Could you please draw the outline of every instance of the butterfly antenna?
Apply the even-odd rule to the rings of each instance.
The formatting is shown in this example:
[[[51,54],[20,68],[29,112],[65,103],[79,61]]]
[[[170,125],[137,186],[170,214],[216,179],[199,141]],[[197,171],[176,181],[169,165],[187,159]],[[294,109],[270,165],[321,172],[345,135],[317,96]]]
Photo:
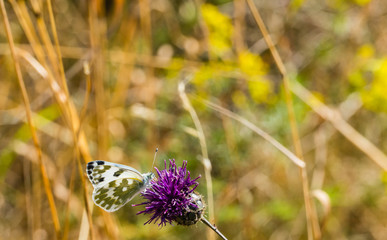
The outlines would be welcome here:
[[[152,169],[153,169],[156,158],[158,150],[158,148],[156,148],[154,156],[153,164],[152,165]]]

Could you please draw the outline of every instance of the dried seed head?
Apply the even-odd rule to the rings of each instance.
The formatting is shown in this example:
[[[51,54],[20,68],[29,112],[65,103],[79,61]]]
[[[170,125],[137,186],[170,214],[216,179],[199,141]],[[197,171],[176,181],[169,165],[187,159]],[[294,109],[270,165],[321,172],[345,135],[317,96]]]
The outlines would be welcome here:
[[[187,226],[195,224],[201,219],[204,212],[205,206],[205,204],[203,200],[201,195],[195,192],[194,192],[190,194],[190,199],[191,197],[190,203],[187,208],[182,211],[182,215],[177,217],[176,218],[175,220],[178,224]]]

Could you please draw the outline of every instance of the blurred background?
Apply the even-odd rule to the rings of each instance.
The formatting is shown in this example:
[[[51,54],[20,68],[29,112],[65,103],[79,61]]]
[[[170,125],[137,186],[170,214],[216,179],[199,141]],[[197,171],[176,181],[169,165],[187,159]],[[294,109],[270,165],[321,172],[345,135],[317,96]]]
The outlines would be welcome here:
[[[0,33],[0,236],[4,239],[217,239],[202,222],[192,227],[144,225],[149,216],[135,215],[142,207],[132,207],[130,203],[141,203],[140,196],[115,213],[105,213],[91,202],[92,186],[84,175],[85,162],[98,159],[129,165],[144,172],[151,171],[155,148],[159,148],[155,166],[163,170],[165,160],[174,158],[180,166],[185,159],[192,177],[201,176],[198,189],[208,204],[205,216],[229,239],[384,239],[387,235],[386,158],[387,142],[387,2],[382,0],[335,0],[317,1],[295,0],[244,0],[183,1],[151,0],[128,1],[10,0],[5,2]],[[246,121],[261,129],[305,162],[306,168],[302,168],[247,126]],[[20,66],[26,93],[21,90],[9,42],[14,42],[16,58]],[[245,122],[237,121],[210,106],[206,101],[223,106]],[[287,71],[275,60],[265,40],[270,37]],[[264,33],[257,23],[257,9],[269,33]],[[8,23],[13,36],[7,37],[4,23]],[[26,109],[31,111],[33,126],[28,123]],[[178,84],[186,80],[185,91],[178,91]],[[291,125],[297,123],[299,137],[292,132]],[[290,84],[284,85],[284,73]],[[289,112],[294,112],[295,120],[289,117]],[[286,96],[291,91],[292,103]]]

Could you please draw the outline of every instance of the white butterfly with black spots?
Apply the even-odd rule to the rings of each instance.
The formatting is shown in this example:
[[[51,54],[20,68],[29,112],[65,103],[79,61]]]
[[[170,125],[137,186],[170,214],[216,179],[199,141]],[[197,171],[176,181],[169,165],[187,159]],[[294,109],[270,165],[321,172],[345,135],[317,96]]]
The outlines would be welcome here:
[[[106,211],[113,212],[117,210],[126,204],[138,194],[150,186],[150,180],[154,178],[155,174],[151,172],[143,174],[131,167],[119,164],[99,160],[97,161],[88,162],[86,169],[87,175],[94,188],[93,194],[92,196],[94,203]]]

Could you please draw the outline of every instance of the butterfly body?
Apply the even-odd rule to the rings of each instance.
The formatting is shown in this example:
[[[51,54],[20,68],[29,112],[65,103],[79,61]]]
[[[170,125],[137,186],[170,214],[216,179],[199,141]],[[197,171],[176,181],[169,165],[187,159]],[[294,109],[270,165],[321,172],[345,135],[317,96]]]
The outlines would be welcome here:
[[[131,167],[123,165],[99,160],[100,161],[93,161],[88,163],[86,169],[87,174],[90,181],[93,185],[94,189],[92,197],[95,204],[102,208],[106,211],[111,212],[116,211],[140,193],[150,186],[150,180],[154,178],[155,174],[151,172],[143,174]]]

